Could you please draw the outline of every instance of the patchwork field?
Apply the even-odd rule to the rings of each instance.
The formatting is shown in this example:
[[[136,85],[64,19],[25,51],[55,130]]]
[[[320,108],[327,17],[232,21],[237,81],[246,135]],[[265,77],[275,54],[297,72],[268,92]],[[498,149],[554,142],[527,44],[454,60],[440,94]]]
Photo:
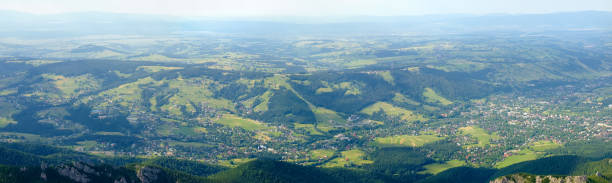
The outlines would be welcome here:
[[[553,149],[562,148],[563,146],[559,144],[557,144],[551,141],[537,141],[539,142],[535,142],[529,146],[529,150],[530,149],[534,151],[538,151],[541,152]]]
[[[17,122],[9,118],[1,117],[0,118],[0,128],[6,127],[7,125],[12,124],[16,124]]]
[[[345,95],[359,95],[361,92],[359,88],[360,88],[360,84],[359,83],[347,82],[342,82],[333,84],[325,81],[321,81],[325,87],[319,88],[316,90],[316,94],[319,94],[331,92],[338,90],[345,90]]]
[[[235,167],[241,164],[242,164],[255,160],[255,158],[234,158],[236,159],[226,160],[222,160],[218,162],[219,165],[227,167]]]
[[[521,150],[513,153],[514,154],[506,158],[502,161],[501,162],[497,162],[494,167],[497,168],[502,168],[518,163],[537,159],[538,156],[536,152],[526,149],[525,150]]]
[[[366,66],[371,65],[377,64],[377,61],[373,59],[364,59],[362,60],[358,60],[344,63],[344,66],[348,68],[357,68]]]
[[[0,92],[0,96],[12,95],[13,94],[17,93],[17,89],[8,89],[4,90],[1,90]]]
[[[434,175],[449,169],[466,165],[467,164],[463,161],[455,160],[451,160],[443,163],[434,163],[425,165],[424,168],[426,168],[426,170],[418,172],[420,174],[434,174]]]
[[[136,82],[128,83],[124,84],[112,89],[99,93],[97,97],[105,99],[98,101],[104,101],[98,104],[100,107],[109,106],[118,105],[124,107],[128,107],[132,104],[140,103],[141,99],[142,87],[140,86],[147,85],[161,85],[164,81],[155,81],[152,77],[148,77],[137,80]],[[88,103],[90,101],[86,99],[82,102]]]
[[[459,128],[460,133],[464,135],[468,135],[472,137],[477,139],[478,143],[474,145],[481,147],[486,147],[484,146],[490,144],[490,141],[502,138],[494,134],[490,134],[485,130],[481,128],[474,126],[469,126],[467,127],[463,127]],[[467,147],[471,147],[471,145],[467,145],[469,146],[464,146]]]
[[[382,72],[377,72],[377,75],[381,76],[383,79],[384,80],[388,82],[389,83],[394,85],[395,84],[394,79],[390,72],[391,71],[384,71]]]
[[[175,141],[172,141],[168,142],[169,147],[170,146],[174,146],[189,147],[199,148],[202,147],[214,147],[214,145],[207,144],[195,142],[183,142]]]
[[[28,61],[7,61],[7,63],[23,63],[31,65],[37,67],[43,65],[57,63],[63,62],[64,61],[56,60],[30,60]]]
[[[371,160],[364,160],[365,154],[363,151],[356,149],[352,149],[354,150],[343,151],[341,152],[341,156],[332,160],[325,164],[321,166],[326,167],[342,167],[354,165],[360,166],[358,165],[370,164],[374,162]]]
[[[394,106],[391,104],[384,102],[378,102],[376,103],[371,105],[363,109],[362,109],[361,113],[371,115],[381,110],[387,115],[389,116],[393,116],[400,117],[400,119],[406,121],[410,122],[415,121],[426,121],[427,119],[422,116],[422,115],[414,113],[413,111],[408,110],[398,107]]]
[[[334,154],[335,152],[334,150],[326,149],[318,149],[316,150],[312,150],[308,152],[309,155],[311,160],[315,160],[331,158]]]
[[[419,105],[420,103],[411,99],[410,99],[399,93],[395,93],[395,95],[392,100],[393,100],[393,102],[402,104]]]
[[[255,131],[253,130],[258,130],[267,129],[267,126],[261,122],[250,119],[238,117],[238,116],[231,114],[224,114],[220,119],[216,121],[217,123],[228,126],[233,128],[235,127],[239,127],[248,130]]]
[[[264,112],[268,110],[268,106],[270,98],[273,94],[274,93],[269,90],[260,95],[261,96],[256,96],[242,102],[244,105],[250,108],[253,108],[253,111],[258,112]],[[256,100],[260,100],[258,104],[254,106],[254,104]]]
[[[335,111],[327,109],[320,107],[313,107],[315,108],[311,108],[315,115],[315,117],[318,123],[321,124],[321,123],[326,124],[342,124],[346,123],[346,120],[335,112]]]
[[[40,136],[40,135],[26,133],[8,132],[0,132],[0,136],[9,136],[13,137],[9,140],[5,140],[5,141],[12,142],[27,142],[32,143],[32,142],[36,143],[40,143],[42,142],[47,143],[48,141],[49,140],[45,138]]]
[[[378,146],[387,147],[395,147],[397,146],[402,147],[400,146],[409,147],[417,147],[422,146],[425,144],[434,142],[440,140],[444,139],[444,137],[440,137],[436,135],[422,135],[416,136],[402,135],[398,135],[400,136],[380,137],[376,138],[375,141],[376,142]]]
[[[0,101],[0,128],[2,128],[10,124],[16,124],[17,122],[11,116],[19,111],[13,106],[9,103],[3,102]]]
[[[436,104],[444,105],[444,106],[448,105],[453,104],[453,102],[437,94],[433,89],[429,88],[425,88],[425,92],[424,90],[423,95],[425,97],[425,101],[429,103]]]
[[[309,135],[322,135],[324,134],[316,130],[313,124],[306,124],[294,123],[294,128],[296,129],[300,129],[305,130],[308,134]]]
[[[212,91],[208,88],[206,86],[210,85],[212,81],[208,80],[198,79],[183,79],[179,77],[178,79],[174,80],[168,81],[169,87],[170,88],[178,90],[178,92],[172,96],[169,100],[168,104],[162,106],[162,110],[166,111],[176,116],[182,116],[183,110],[180,109],[181,106],[184,107],[184,111],[194,113],[197,109],[196,105],[200,105],[219,109],[224,109],[230,111],[234,111],[233,105],[231,101],[221,98],[216,98],[212,97]]]
[[[156,66],[140,66],[136,69],[138,70],[142,70],[148,72],[156,72],[168,70],[172,70],[183,69],[183,67],[174,67]]]
[[[36,87],[46,88],[50,86],[55,88],[57,90],[41,90],[25,95],[37,96],[41,99],[47,102],[57,104],[65,102],[69,99],[78,96],[87,92],[93,91],[101,87],[101,83],[90,74],[80,75],[81,76],[68,77],[60,75],[50,74],[42,74],[41,76],[46,80],[45,84],[41,84]]]

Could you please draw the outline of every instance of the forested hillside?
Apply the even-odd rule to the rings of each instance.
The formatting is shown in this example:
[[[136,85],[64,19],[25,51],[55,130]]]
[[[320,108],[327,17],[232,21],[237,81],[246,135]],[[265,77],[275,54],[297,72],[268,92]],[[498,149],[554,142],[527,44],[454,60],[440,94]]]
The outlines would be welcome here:
[[[457,17],[457,23],[449,23],[449,17],[428,17],[432,22],[403,16],[373,24],[305,24],[220,21],[204,23],[190,20],[174,24],[163,21],[145,23],[158,26],[163,31],[149,34],[118,33],[114,35],[87,33],[94,30],[56,32],[57,36],[21,38],[34,33],[1,29],[0,41],[0,182],[210,182],[477,182],[542,179],[548,176],[581,177],[588,181],[609,182],[612,152],[612,36],[605,12],[583,12],[574,14],[492,16],[507,21],[489,25],[482,24],[486,17]],[[592,19],[556,26],[545,23],[552,16],[578,16]],[[437,25],[456,29],[424,31]],[[1,20],[5,25],[24,26],[18,22]],[[178,32],[173,26],[192,26]],[[333,27],[342,27],[345,33],[337,33]],[[116,22],[131,22],[135,19],[118,20],[110,18]],[[421,22],[411,30],[409,22]],[[240,27],[254,28],[250,34]],[[42,22],[63,18],[54,16]],[[32,15],[32,22],[42,17]],[[257,33],[273,30],[275,34]],[[49,27],[47,23],[32,26]],[[66,22],[81,21],[79,17]],[[138,17],[149,20],[157,17]]]

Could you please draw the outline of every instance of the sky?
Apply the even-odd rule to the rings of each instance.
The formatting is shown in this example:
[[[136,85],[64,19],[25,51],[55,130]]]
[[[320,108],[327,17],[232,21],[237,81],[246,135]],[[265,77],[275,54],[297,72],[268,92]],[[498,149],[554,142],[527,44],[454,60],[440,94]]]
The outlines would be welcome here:
[[[234,16],[391,16],[445,14],[482,14],[505,13],[516,14],[564,12],[594,10],[601,11],[612,11],[612,0],[0,0],[0,9],[40,14],[49,14],[79,12],[101,12],[147,14],[171,15],[180,16],[211,16],[215,17]]]

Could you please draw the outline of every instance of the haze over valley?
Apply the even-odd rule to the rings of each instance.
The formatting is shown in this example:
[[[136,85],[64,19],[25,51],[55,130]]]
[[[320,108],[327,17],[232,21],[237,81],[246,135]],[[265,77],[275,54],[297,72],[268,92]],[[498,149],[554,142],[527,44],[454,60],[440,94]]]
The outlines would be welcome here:
[[[57,13],[31,13],[46,10],[35,7],[28,13],[8,2],[0,13],[0,172],[0,182],[420,182],[612,182],[612,12],[606,9],[544,12],[534,8],[516,13],[467,12],[451,9],[446,13],[403,14],[391,8],[388,15],[377,6],[364,15],[355,13],[362,4],[347,7],[346,14],[335,15],[336,10],[322,8],[320,14],[241,16],[209,16],[185,9],[185,15],[169,7],[167,13],[134,12],[66,11],[77,6],[58,5]],[[240,6],[236,9],[210,8],[211,14],[233,10],[256,15],[260,12]],[[147,4],[141,11],[151,10]]]

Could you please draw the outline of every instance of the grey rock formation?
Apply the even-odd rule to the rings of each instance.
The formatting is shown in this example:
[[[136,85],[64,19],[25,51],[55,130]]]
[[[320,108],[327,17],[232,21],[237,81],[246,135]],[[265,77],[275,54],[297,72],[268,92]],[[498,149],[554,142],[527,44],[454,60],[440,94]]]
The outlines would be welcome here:
[[[76,168],[71,166],[65,165],[61,166],[59,166],[57,170],[60,175],[65,176],[76,182],[82,183],[86,183],[90,181],[90,180],[87,176],[87,175],[81,172]]]
[[[549,175],[545,176],[535,175],[530,175],[514,174],[512,175],[500,177],[494,180],[490,181],[490,183],[543,183],[547,182],[552,183],[586,183],[587,181],[587,177],[585,176],[553,176]]]
[[[158,178],[158,174],[162,171],[158,168],[147,166],[143,166],[145,167],[140,168],[137,173],[137,177],[139,178],[142,183],[152,183],[157,181]]]

